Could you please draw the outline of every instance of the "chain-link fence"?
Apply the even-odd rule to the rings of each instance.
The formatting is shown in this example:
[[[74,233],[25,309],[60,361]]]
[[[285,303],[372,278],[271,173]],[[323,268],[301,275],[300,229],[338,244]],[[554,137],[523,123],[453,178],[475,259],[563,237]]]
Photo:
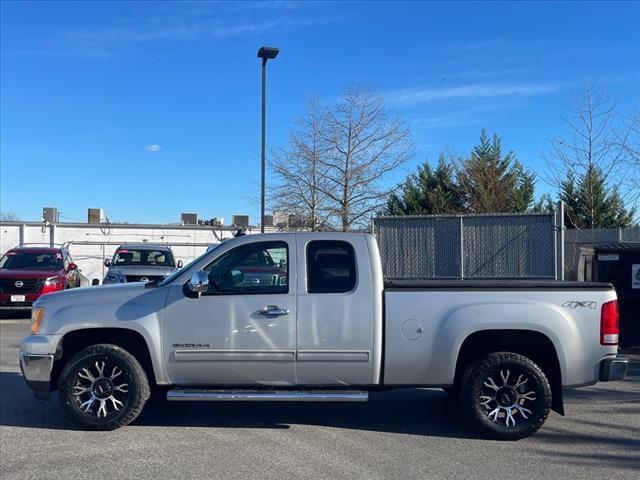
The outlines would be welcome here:
[[[600,243],[615,242],[640,242],[640,227],[635,227],[624,229],[620,228],[608,229],[592,229],[570,230],[565,230],[565,240],[564,244],[565,250],[564,262],[565,276],[567,280],[576,280],[581,247]]]
[[[556,279],[556,239],[555,216],[551,214],[501,214],[497,215],[459,215],[392,217],[380,217],[373,220],[373,228],[379,244],[384,275],[388,279],[449,279],[453,278],[476,279]]]

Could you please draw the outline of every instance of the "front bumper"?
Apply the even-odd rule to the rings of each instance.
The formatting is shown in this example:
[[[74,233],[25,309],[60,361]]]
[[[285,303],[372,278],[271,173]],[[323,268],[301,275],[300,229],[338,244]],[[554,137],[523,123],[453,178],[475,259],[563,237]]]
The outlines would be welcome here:
[[[600,364],[599,381],[610,381],[621,380],[625,377],[629,361],[627,358],[619,357],[612,357],[601,360]]]
[[[10,299],[14,295],[10,293],[0,293],[0,310],[4,311],[19,310],[29,310],[32,308],[32,304],[42,295],[38,290],[38,292],[26,293],[24,295],[24,302],[15,302]]]
[[[49,399],[51,388],[51,375],[54,359],[54,354],[34,354],[20,352],[20,368],[27,384],[33,391],[36,398],[44,400]]]
[[[32,310],[32,304],[30,303],[24,302],[18,305],[4,305],[0,304],[0,311],[23,311]]]

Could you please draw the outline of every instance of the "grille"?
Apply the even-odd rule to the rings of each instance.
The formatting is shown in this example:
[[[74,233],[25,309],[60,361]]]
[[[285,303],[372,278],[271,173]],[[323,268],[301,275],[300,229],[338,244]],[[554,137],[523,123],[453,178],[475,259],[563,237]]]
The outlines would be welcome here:
[[[41,287],[43,280],[39,279],[22,279],[16,278],[14,279],[0,279],[0,292],[3,293],[20,294],[35,293],[39,291]],[[16,282],[22,282],[22,286],[17,288]]]
[[[144,281],[153,281],[164,278],[164,276],[160,275],[127,275],[126,277],[126,281],[129,282],[137,282],[141,281],[142,277],[148,279]]]

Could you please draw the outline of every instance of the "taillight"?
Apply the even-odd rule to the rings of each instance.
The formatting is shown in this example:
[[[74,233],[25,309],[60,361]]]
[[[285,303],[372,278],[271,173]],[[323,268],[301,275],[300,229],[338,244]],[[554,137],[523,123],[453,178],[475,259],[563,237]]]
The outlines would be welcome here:
[[[65,289],[64,288],[64,280],[58,277],[51,277],[46,280],[41,291],[41,295],[42,295]]]
[[[619,322],[618,303],[616,299],[603,304],[601,308],[600,345],[617,345],[619,338]]]

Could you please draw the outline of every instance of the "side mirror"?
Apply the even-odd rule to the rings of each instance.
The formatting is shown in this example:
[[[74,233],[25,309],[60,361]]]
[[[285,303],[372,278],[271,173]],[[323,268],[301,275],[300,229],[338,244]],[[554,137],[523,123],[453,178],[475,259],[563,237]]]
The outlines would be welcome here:
[[[110,267],[111,263],[111,260],[109,259],[105,259],[104,262],[105,267]]]
[[[191,292],[199,294],[206,293],[209,287],[209,281],[208,274],[201,270],[200,270],[193,273],[190,280],[187,283],[187,287]]]
[[[178,268],[182,268],[183,266],[183,262],[182,260],[178,260],[177,265]]]
[[[77,270],[77,265],[73,263],[70,263],[68,266],[68,270],[70,271]]]

